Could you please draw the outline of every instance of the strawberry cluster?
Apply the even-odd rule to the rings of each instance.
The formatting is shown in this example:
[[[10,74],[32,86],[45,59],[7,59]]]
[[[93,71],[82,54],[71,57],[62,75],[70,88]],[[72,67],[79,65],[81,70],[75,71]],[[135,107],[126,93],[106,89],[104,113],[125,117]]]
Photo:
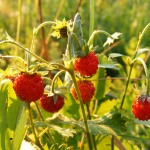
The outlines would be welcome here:
[[[21,73],[19,74],[15,77],[15,81],[13,78],[14,82],[13,80],[13,87],[17,96],[19,97],[21,101],[26,101],[28,103],[36,101],[43,95],[44,89],[44,83],[42,79],[39,75],[35,74],[30,74],[32,75],[25,73]]]
[[[95,89],[94,85],[91,81],[85,80],[83,81],[78,81],[77,83],[81,96],[83,103],[86,103],[92,99],[95,93]],[[71,93],[76,100],[78,100],[77,92],[76,91],[74,86],[73,84],[70,90]]]
[[[144,120],[148,121],[146,120],[150,119],[150,104],[146,96],[142,95],[141,95],[137,97],[136,98],[133,102],[132,109],[133,107],[132,113],[133,111],[134,116],[140,120],[144,121]]]
[[[64,98],[58,95],[57,101],[55,104],[54,101],[53,97],[48,97],[48,95],[44,94],[46,95],[43,95],[40,99],[40,104],[44,110],[46,110],[48,112],[53,113],[57,112],[63,107],[64,103]]]
[[[74,67],[75,71],[79,73],[83,76],[91,76],[95,74],[98,68],[98,62],[99,64],[98,59],[98,57],[94,54],[96,53],[92,52],[88,54],[84,57],[77,58],[74,64]]]

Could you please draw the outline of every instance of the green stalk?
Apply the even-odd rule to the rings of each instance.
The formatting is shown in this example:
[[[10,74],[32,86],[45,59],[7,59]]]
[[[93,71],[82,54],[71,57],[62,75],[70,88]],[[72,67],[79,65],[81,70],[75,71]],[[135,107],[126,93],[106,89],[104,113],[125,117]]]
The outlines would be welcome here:
[[[71,73],[70,71],[70,74],[72,78],[73,84],[74,82],[75,89],[77,93],[77,94],[80,104],[83,117],[85,127],[85,131],[87,135],[88,144],[89,146],[89,150],[92,150],[92,144],[90,136],[89,129],[86,116],[85,113],[84,107],[81,96],[77,83],[74,72],[74,69]]]
[[[48,22],[44,22],[39,25],[35,30],[34,28],[33,34],[35,34],[36,35],[39,30],[44,26],[49,24],[50,25],[55,24],[57,23],[50,21],[46,21]]]
[[[4,40],[6,41],[2,41],[1,40],[0,45],[6,43],[10,43],[15,45],[21,48],[25,51],[34,56],[34,57],[47,64],[48,64],[50,63],[46,61],[37,55],[28,50],[28,48],[23,47],[23,46],[16,42],[11,40]]]
[[[35,127],[34,126],[32,117],[31,112],[30,103],[28,103],[28,107],[29,113],[30,122],[32,129],[32,131],[34,135],[36,142],[37,145],[42,149],[44,148],[42,146],[37,135],[36,134]]]
[[[139,60],[142,64],[144,68],[146,76],[147,89],[146,94],[148,97],[149,95],[149,74],[148,69],[143,59],[139,58],[137,58],[133,60],[133,64],[136,60]]]
[[[90,0],[90,28],[89,35],[91,36],[94,30],[94,1],[96,0]],[[92,39],[91,44],[93,44],[93,40]]]
[[[17,30],[16,41],[19,42],[20,29],[21,17],[21,0],[18,0],[18,17],[17,26]],[[18,54],[18,47],[16,47],[15,52],[15,56],[19,55]]]
[[[56,80],[58,76],[64,72],[64,70],[62,70],[58,72],[54,77],[52,81],[51,88],[52,92],[55,93],[54,90],[54,85]]]
[[[36,107],[41,118],[43,122],[45,122],[44,118],[37,103],[35,102]],[[48,129],[47,132],[51,140],[50,143],[52,140],[52,144],[55,144],[55,140],[54,140],[52,135],[50,131]]]
[[[93,39],[98,33],[102,33],[111,38],[114,39],[109,33],[103,30],[95,30],[90,37],[88,42],[87,45],[91,45],[89,44],[92,43]]]
[[[91,135],[93,143],[94,149],[95,150],[97,150],[95,137],[94,135]],[[88,116],[89,120],[91,120],[91,116],[89,107],[88,103],[86,103],[87,113],[88,111]]]
[[[132,58],[133,61],[137,56],[139,47],[139,46],[144,35],[146,31],[150,25],[150,22],[143,30],[139,37],[139,39],[136,49],[135,53]],[[129,83],[132,70],[133,66],[133,62],[130,67],[128,78],[126,84],[125,91],[123,95],[121,104],[120,109],[122,109],[124,102],[127,90]]]
[[[114,135],[112,135],[111,142],[111,150],[114,150]]]

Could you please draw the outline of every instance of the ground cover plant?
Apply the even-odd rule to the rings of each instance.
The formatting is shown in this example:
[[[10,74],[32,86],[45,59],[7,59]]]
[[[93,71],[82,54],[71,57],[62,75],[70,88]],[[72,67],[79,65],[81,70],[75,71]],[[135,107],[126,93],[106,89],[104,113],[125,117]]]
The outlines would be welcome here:
[[[142,56],[146,53],[150,51],[149,49],[140,47],[141,42],[149,28],[150,24],[147,24],[139,34],[136,48],[132,56],[121,53],[109,53],[109,55],[101,54],[97,53],[98,48],[94,41],[98,36],[104,35],[107,40],[103,43],[103,47],[116,43],[123,34],[119,32],[109,33],[103,30],[93,30],[92,27],[94,20],[90,19],[91,27],[89,39],[85,39],[82,20],[80,13],[76,13],[74,18],[59,20],[43,22],[33,29],[31,46],[27,47],[23,46],[18,40],[14,40],[7,32],[5,34],[6,38],[0,42],[3,51],[9,47],[13,47],[14,53],[8,54],[0,53],[0,62],[4,61],[8,61],[8,65],[0,70],[0,150],[19,150],[28,145],[32,149],[54,150],[85,149],[93,150],[104,149],[149,149],[150,147],[148,138],[150,113],[149,109],[150,105],[149,70]],[[60,39],[67,40],[63,54],[60,60],[50,61],[45,49],[45,59],[35,53],[36,37],[41,29],[48,26],[54,30],[49,35],[60,42]],[[143,76],[130,83],[132,79],[132,72],[135,72],[135,67],[139,65],[143,67]],[[119,74],[119,77],[111,77],[106,74],[111,71]],[[125,69],[125,66],[118,62],[119,58],[127,64]],[[94,7],[94,1],[91,1],[91,13]],[[121,79],[127,79],[123,83]],[[137,85],[137,80],[140,80]]]

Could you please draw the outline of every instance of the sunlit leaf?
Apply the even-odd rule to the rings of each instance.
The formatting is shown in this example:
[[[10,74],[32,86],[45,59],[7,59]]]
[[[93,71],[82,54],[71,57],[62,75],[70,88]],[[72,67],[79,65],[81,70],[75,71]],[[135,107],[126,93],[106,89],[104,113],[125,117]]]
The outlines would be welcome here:
[[[150,49],[144,48],[143,49],[139,49],[137,55],[137,56],[145,52],[146,52],[150,51]]]
[[[103,46],[105,47],[107,44],[109,45],[115,42],[113,41],[119,38],[117,37],[119,36],[123,33],[116,32],[110,36],[112,36],[112,38],[108,37],[106,42],[105,42]]]
[[[99,67],[104,68],[115,69],[119,70],[119,68],[117,68],[112,60],[107,58],[105,55],[98,55],[99,60],[98,58],[99,62],[98,68]]]
[[[1,82],[0,89],[0,150],[5,150],[5,134],[7,127],[7,111],[8,95],[8,90],[9,82],[12,82],[9,80],[4,80]]]
[[[109,59],[110,58],[120,57],[125,56],[119,53],[110,53],[109,55]]]
[[[111,135],[115,135],[120,134],[123,132],[127,131],[126,122],[126,117],[122,117],[120,113],[116,113],[112,112],[105,115],[101,118],[92,120],[88,120],[88,124],[90,133],[93,134]],[[83,129],[84,129],[84,122],[82,121],[77,121],[73,119],[71,119],[61,114],[57,113],[52,118],[48,118],[47,120],[51,126],[51,124],[61,123],[64,124],[74,125]]]
[[[28,104],[26,102],[22,102],[21,105],[18,116],[17,123],[13,139],[12,143],[12,147],[11,150],[19,150],[20,147],[23,139],[25,135],[27,128],[26,124],[28,116],[28,113],[27,108]]]

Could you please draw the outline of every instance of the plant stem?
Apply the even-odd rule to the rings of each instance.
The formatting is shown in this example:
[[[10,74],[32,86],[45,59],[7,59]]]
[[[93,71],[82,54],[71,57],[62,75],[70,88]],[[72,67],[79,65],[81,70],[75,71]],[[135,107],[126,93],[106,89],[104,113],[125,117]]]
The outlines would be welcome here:
[[[132,58],[133,61],[137,56],[139,47],[139,46],[144,35],[144,34],[150,25],[150,22],[143,30],[139,37],[139,40],[134,54]],[[128,86],[130,79],[131,74],[133,66],[133,62],[130,67],[128,78],[126,84],[125,91],[123,95],[121,104],[120,109],[122,109],[124,102],[124,101],[126,94]]]
[[[80,93],[77,83],[74,72],[74,69],[71,73],[70,71],[70,74],[72,78],[72,80],[74,84],[77,94],[80,104],[83,117],[85,127],[85,131],[87,135],[88,145],[89,145],[89,149],[92,150],[92,145],[90,136],[89,129],[86,117],[84,107]]]
[[[41,112],[39,107],[35,101],[35,103],[36,107],[41,118],[43,122],[45,122],[44,118]],[[51,133],[48,129],[47,131],[49,136],[51,140],[50,143],[52,140],[52,144],[55,144],[55,142]]]
[[[28,107],[29,113],[30,122],[32,129],[32,131],[34,135],[36,142],[37,145],[42,149],[43,149],[42,145],[40,143],[38,136],[36,134],[35,128],[33,124],[33,121],[31,113],[30,103],[28,103]]]
[[[1,40],[0,45],[6,43],[10,43],[15,45],[21,48],[25,51],[34,56],[34,57],[47,64],[49,64],[49,62],[48,62],[37,55],[28,50],[29,49],[24,47],[18,43],[14,41],[8,40],[4,40],[6,41],[2,41]]]
[[[64,70],[62,70],[58,72],[54,77],[52,81],[51,88],[52,92],[55,93],[54,90],[54,85],[57,78],[60,74],[64,72]]]
[[[111,150],[114,150],[114,135],[112,135],[111,142]]]
[[[96,0],[90,0],[90,28],[89,35],[91,36],[94,30],[94,1]],[[91,40],[91,44],[93,44],[93,40]]]
[[[97,150],[95,137],[94,135],[91,135],[93,142],[94,150]],[[89,120],[91,120],[91,116],[89,107],[88,103],[86,103],[87,113],[88,111],[88,116]]]
[[[17,28],[17,32],[16,41],[19,42],[20,29],[21,17],[21,0],[18,0],[18,15]],[[15,56],[19,55],[18,54],[18,47],[16,47],[15,52]]]

